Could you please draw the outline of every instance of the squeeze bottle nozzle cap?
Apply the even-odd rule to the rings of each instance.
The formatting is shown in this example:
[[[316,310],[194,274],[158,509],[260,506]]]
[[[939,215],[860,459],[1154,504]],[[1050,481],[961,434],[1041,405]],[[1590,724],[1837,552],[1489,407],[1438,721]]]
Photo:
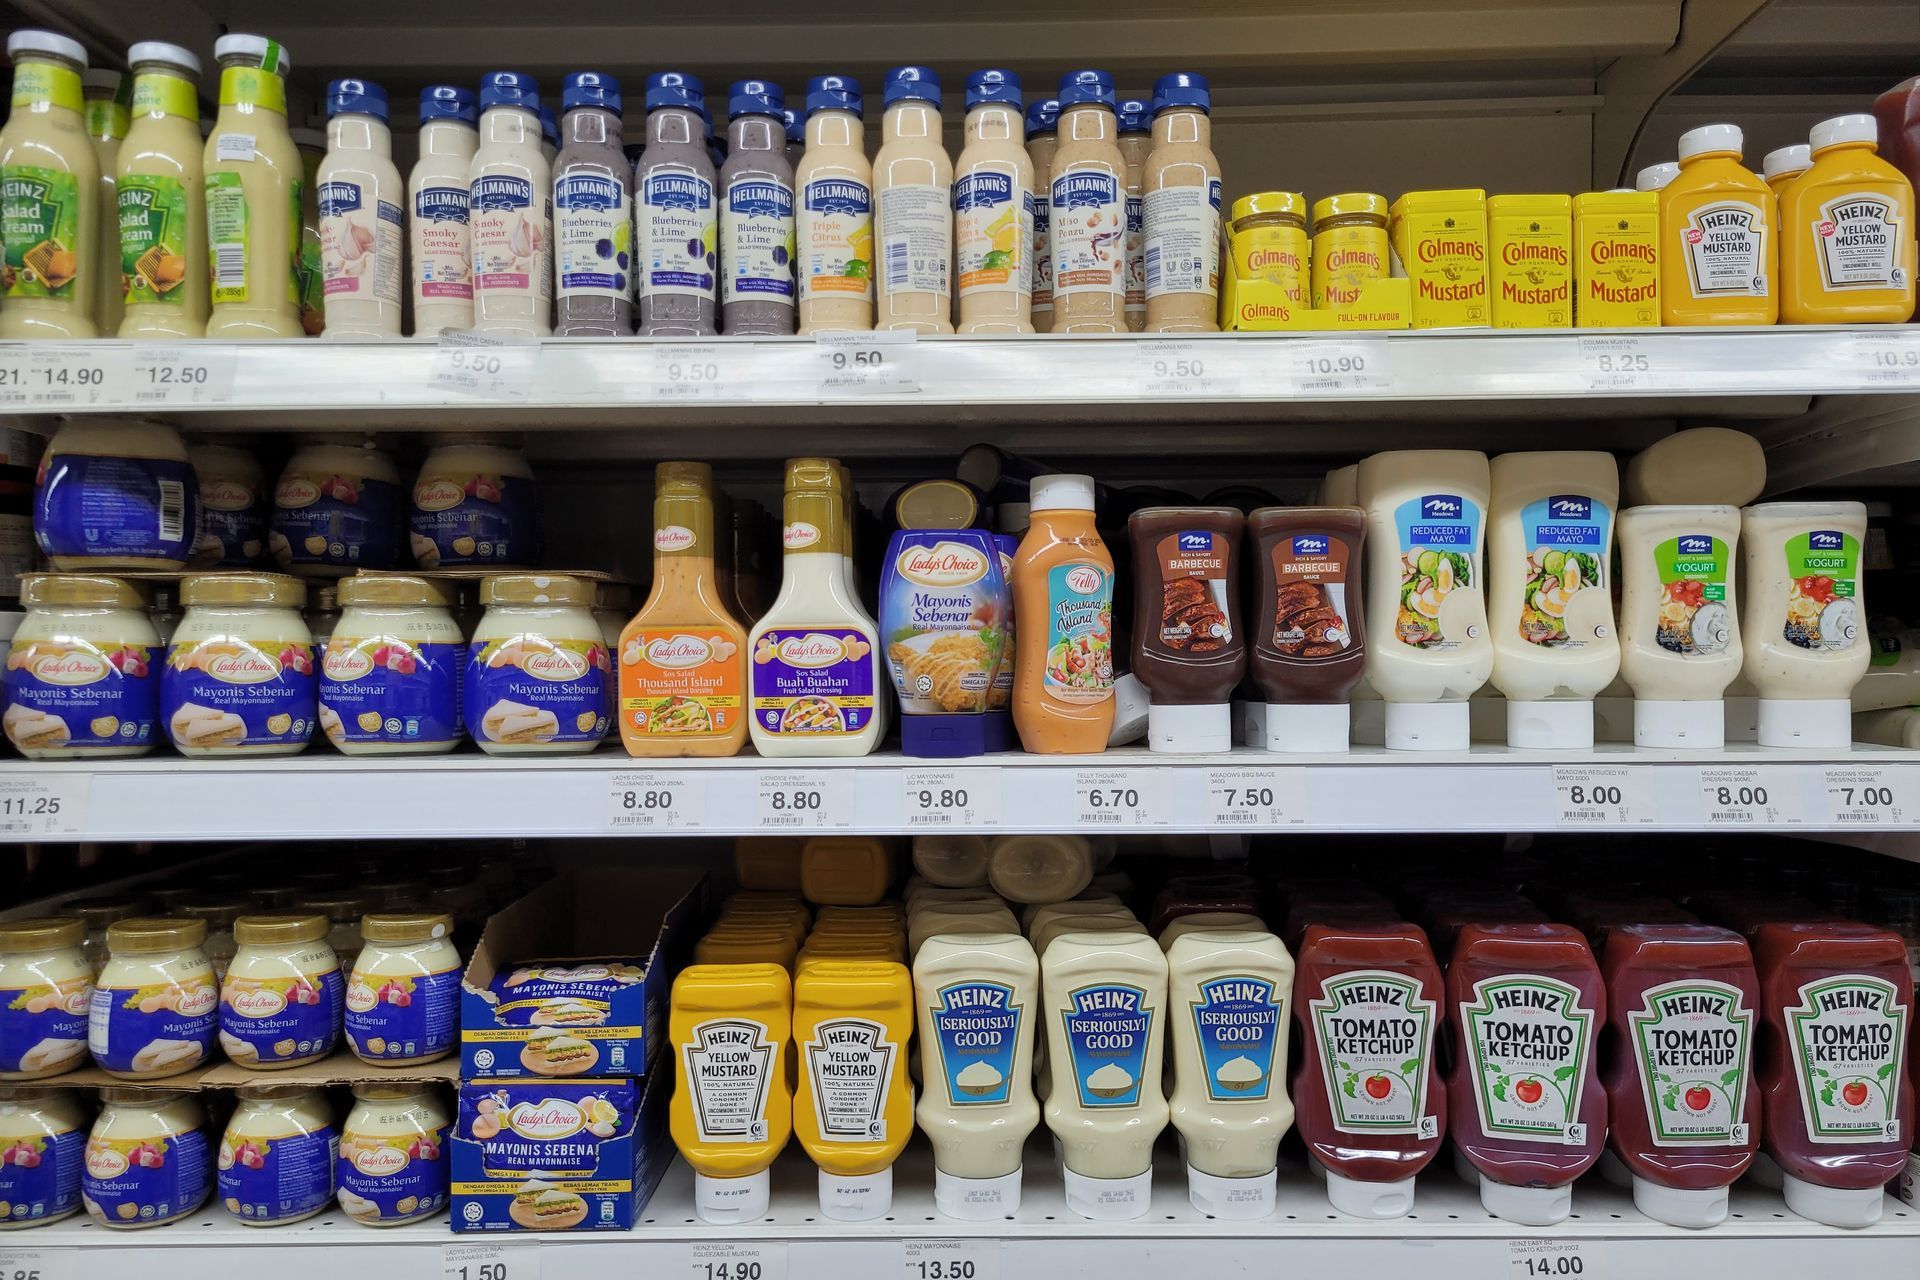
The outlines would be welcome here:
[[[950,1174],[936,1167],[934,1196],[937,1209],[945,1217],[967,1221],[991,1221],[1017,1213],[1021,1200],[1022,1171],[1018,1168],[1009,1174],[997,1177],[973,1178]]]
[[[356,78],[344,78],[330,81],[327,92],[327,119],[344,114],[369,115],[385,124],[389,118],[389,104],[387,94],[383,87],[374,82]]]
[[[1718,750],[1725,746],[1725,716],[1721,699],[1693,701],[1649,700],[1636,698],[1633,703],[1635,745],[1656,748]]]
[[[1117,1178],[1100,1178],[1079,1174],[1070,1169],[1062,1168],[1065,1197],[1067,1207],[1084,1218],[1097,1221],[1126,1221],[1143,1217],[1151,1207],[1151,1170],[1133,1176]]]
[[[623,101],[619,81],[611,75],[589,71],[571,73],[564,77],[561,102],[563,111],[586,107],[602,109],[618,114],[622,111]]]
[[[1328,1201],[1336,1211],[1355,1217],[1373,1220],[1389,1220],[1406,1216],[1414,1205],[1415,1181],[1412,1177],[1395,1181],[1366,1181],[1351,1179],[1328,1170],[1326,1174]]]
[[[10,58],[26,53],[43,53],[79,63],[84,69],[88,64],[86,50],[80,42],[55,32],[39,29],[24,29],[12,33],[7,39],[6,50]]]
[[[936,72],[927,67],[907,65],[893,68],[886,73],[883,96],[884,105],[890,106],[896,102],[908,99],[926,101],[937,107],[942,103],[940,80]]]
[[[1346,753],[1350,748],[1351,712],[1348,703],[1324,704],[1265,704],[1264,742],[1248,742],[1248,746],[1264,746],[1267,751],[1291,753]]]
[[[1682,162],[1699,155],[1713,153],[1732,153],[1737,157],[1743,152],[1744,136],[1740,126],[1724,123],[1715,123],[1698,127],[1683,134],[1679,140],[1677,151],[1678,159]]]
[[[536,78],[526,74],[508,71],[497,71],[486,74],[482,79],[479,101],[482,110],[495,106],[514,107],[537,112],[539,107],[538,85]]]
[[[1663,162],[1642,168],[1636,176],[1635,190],[1641,192],[1660,191],[1678,175],[1679,167],[1676,162]]]
[[[646,82],[644,105],[649,110],[670,107],[692,109],[698,107],[704,99],[704,85],[702,79],[687,73],[669,71],[650,74]]]
[[[1860,113],[1850,113],[1827,119],[1815,125],[1810,132],[1810,150],[1817,151],[1842,144],[1859,143],[1878,146],[1878,125],[1875,115]]]
[[[739,1177],[724,1178],[698,1173],[694,1174],[694,1200],[697,1216],[704,1222],[716,1225],[731,1225],[756,1221],[765,1216],[770,1204],[770,1173],[763,1171]]]
[[[1027,130],[1029,134],[1054,132],[1057,127],[1060,104],[1057,99],[1045,99],[1032,103],[1027,109]]]
[[[986,69],[971,73],[966,80],[965,105],[968,110],[985,103],[1001,103],[1019,108],[1024,104],[1020,77],[1010,70]]]
[[[1136,99],[1128,99],[1117,102],[1116,109],[1120,134],[1150,133],[1151,119],[1155,109],[1149,102]]]
[[[779,118],[784,108],[784,93],[778,86],[764,80],[744,79],[734,83],[729,90],[728,119],[735,119],[745,115],[764,115]]]
[[[1104,71],[1086,69],[1067,73],[1061,77],[1058,100],[1062,109],[1077,104],[1096,103],[1112,109],[1115,102],[1112,76]]]
[[[819,1202],[822,1216],[835,1221],[866,1221],[882,1217],[888,1213],[892,1204],[892,1169],[888,1168],[869,1175],[836,1175],[823,1170],[819,1171]]]
[[[248,33],[232,33],[220,37],[215,41],[214,51],[217,60],[233,56],[242,56],[260,60],[267,58],[270,50],[274,51],[274,73],[284,77],[289,74],[292,66],[290,56],[285,47],[265,36]],[[8,46],[11,52],[12,44],[11,39]],[[264,60],[259,63],[265,69]]]
[[[1500,1183],[1481,1175],[1479,1181],[1481,1203],[1486,1211],[1497,1218],[1523,1225],[1542,1227],[1555,1225],[1567,1220],[1571,1212],[1572,1190],[1571,1184],[1555,1187],[1527,1187]]]
[[[420,102],[419,115],[421,123],[437,120],[453,120],[469,125],[477,125],[477,97],[471,91],[452,85],[434,85],[423,90]]]
[[[1762,698],[1757,703],[1757,739],[1760,746],[1845,751],[1852,746],[1852,707],[1850,698],[1798,700]]]
[[[1811,147],[1805,143],[1777,149],[1766,154],[1762,162],[1762,176],[1769,180],[1781,175],[1803,171],[1811,166]],[[1873,117],[1866,117],[1870,122]]]
[[[1593,703],[1589,700],[1573,701],[1528,701],[1507,699],[1507,742],[1510,747],[1561,750],[1590,749],[1594,741]]]
[[[1152,111],[1156,116],[1163,110],[1178,106],[1195,107],[1204,112],[1210,111],[1210,83],[1205,76],[1197,73],[1177,72],[1160,77],[1156,82],[1152,102]]]
[[[862,87],[857,78],[841,75],[824,75],[810,79],[804,105],[808,114],[821,110],[839,110],[850,111],[857,115],[862,113],[864,106]]]
[[[1723,1223],[1728,1215],[1728,1190],[1724,1188],[1693,1190],[1668,1187],[1637,1175],[1631,1179],[1635,1208],[1644,1215],[1667,1225],[1692,1229],[1706,1229]]]
[[[143,63],[161,63],[189,70],[195,77],[201,74],[202,64],[196,55],[186,48],[169,43],[157,41],[141,41],[130,46],[128,52],[129,67],[136,67]]]
[[[1038,476],[1031,482],[1029,503],[1032,512],[1052,510],[1080,510],[1092,512],[1095,508],[1094,481],[1090,475],[1056,473]]]
[[[1880,1185],[1862,1189],[1844,1189],[1817,1184],[1786,1174],[1783,1180],[1784,1199],[1789,1210],[1800,1217],[1829,1226],[1856,1229],[1874,1225],[1881,1220],[1886,1194]]]
[[[1246,1221],[1266,1218],[1273,1210],[1276,1202],[1277,1170],[1250,1177],[1227,1177],[1207,1174],[1188,1166],[1189,1199],[1197,1211],[1221,1220]]]

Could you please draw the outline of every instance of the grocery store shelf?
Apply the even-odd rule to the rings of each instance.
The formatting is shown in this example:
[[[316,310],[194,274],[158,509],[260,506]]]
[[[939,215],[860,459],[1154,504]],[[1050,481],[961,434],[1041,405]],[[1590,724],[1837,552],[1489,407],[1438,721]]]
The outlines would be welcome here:
[[[675,1161],[632,1232],[551,1236],[450,1235],[445,1220],[383,1230],[358,1227],[334,1211],[303,1224],[267,1229],[242,1227],[217,1209],[157,1230],[123,1234],[73,1220],[7,1236],[3,1246],[37,1250],[46,1280],[138,1273],[145,1280],[202,1280],[215,1269],[235,1275],[268,1268],[277,1280],[333,1280],[349,1265],[357,1280],[410,1280],[459,1273],[445,1264],[450,1249],[493,1245],[509,1277],[588,1275],[706,1276],[706,1262],[757,1262],[765,1280],[861,1280],[961,1276],[984,1280],[1099,1276],[1114,1280],[1163,1280],[1168,1275],[1412,1275],[1447,1280],[1533,1275],[1692,1280],[1707,1272],[1762,1278],[1817,1274],[1912,1275],[1920,1270],[1920,1211],[1889,1198],[1881,1224],[1858,1232],[1822,1227],[1790,1215],[1777,1193],[1744,1184],[1734,1190],[1728,1223],[1695,1233],[1654,1223],[1635,1212],[1629,1195],[1590,1175],[1574,1189],[1574,1217],[1555,1228],[1523,1228],[1488,1216],[1471,1190],[1442,1165],[1421,1178],[1412,1215],[1394,1222],[1363,1221],[1334,1215],[1319,1184],[1299,1164],[1282,1166],[1276,1212],[1260,1222],[1219,1222],[1192,1209],[1172,1142],[1163,1142],[1148,1216],[1121,1224],[1087,1222],[1068,1210],[1044,1137],[1028,1147],[1021,1210],[1015,1218],[977,1224],[941,1217],[933,1205],[931,1155],[917,1142],[896,1163],[893,1213],[881,1221],[848,1224],[819,1216],[813,1165],[792,1149],[776,1164],[771,1211],[761,1222],[718,1229],[695,1220],[688,1167]],[[1546,1258],[1551,1270],[1527,1272],[1528,1258]],[[970,1267],[918,1267],[936,1259]]]
[[[1731,747],[1720,753],[1654,752],[1619,746],[1555,753],[1485,745],[1463,753],[1408,754],[1363,747],[1341,756],[1286,756],[1245,749],[1226,755],[1154,755],[1135,748],[1076,758],[1013,754],[948,761],[880,755],[856,759],[773,761],[749,755],[724,760],[634,761],[610,748],[587,758],[498,758],[470,752],[422,759],[348,759],[319,748],[301,757],[252,761],[191,761],[167,755],[118,762],[8,763],[0,766],[0,841],[59,839],[338,839],[460,835],[500,837],[927,831],[1175,833],[1456,832],[1717,830],[1875,835],[1891,853],[1919,847],[1920,753],[1865,745],[1841,754]],[[1392,798],[1421,797],[1412,811]]]

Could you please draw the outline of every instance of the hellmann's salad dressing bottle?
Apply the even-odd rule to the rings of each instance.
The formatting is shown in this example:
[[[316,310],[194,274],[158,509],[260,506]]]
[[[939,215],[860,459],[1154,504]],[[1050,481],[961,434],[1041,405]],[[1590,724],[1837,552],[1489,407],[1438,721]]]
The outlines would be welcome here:
[[[473,322],[472,265],[469,192],[471,165],[478,145],[476,97],[469,89],[437,84],[422,91],[417,141],[419,156],[409,176],[408,193],[412,213],[410,262],[414,335],[435,338],[443,328],[469,329]]]
[[[400,338],[405,190],[391,156],[387,95],[381,86],[366,80],[344,79],[331,82],[328,95],[328,149],[318,174],[321,255],[327,315],[325,338],[368,339]]]
[[[1196,74],[1176,73],[1160,77],[1152,101],[1152,144],[1142,181],[1145,330],[1158,333],[1218,331],[1221,181],[1219,162],[1211,147],[1210,96],[1207,78]]]
[[[1081,70],[1063,76],[1060,89],[1061,110],[1051,175],[1051,245],[1053,264],[1054,331],[1125,333],[1126,237],[1125,192],[1127,166],[1117,142],[1118,128],[1112,79],[1105,71]]]
[[[545,268],[547,246],[551,238],[550,169],[542,151],[537,83],[531,76],[505,71],[488,73],[481,88],[479,142],[470,173],[469,220],[473,266],[474,327],[482,332],[542,336],[550,334],[551,279]]]
[[[941,88],[937,75],[926,67],[902,66],[888,72],[884,91],[883,142],[874,160],[875,240],[881,256],[876,329],[951,334],[953,215],[952,205],[953,169],[942,139]]]
[[[1033,333],[1031,318],[1036,207],[1034,166],[1025,144],[1021,82],[1010,70],[982,70],[969,76],[966,89],[965,143],[955,167],[953,198],[959,319],[957,333]]]
[[[805,149],[795,169],[796,207],[795,273],[799,292],[798,332],[803,336],[825,331],[858,331],[873,328],[874,240],[872,168],[867,158],[861,113],[863,105],[859,81],[847,76],[827,75],[810,80],[806,101]]]

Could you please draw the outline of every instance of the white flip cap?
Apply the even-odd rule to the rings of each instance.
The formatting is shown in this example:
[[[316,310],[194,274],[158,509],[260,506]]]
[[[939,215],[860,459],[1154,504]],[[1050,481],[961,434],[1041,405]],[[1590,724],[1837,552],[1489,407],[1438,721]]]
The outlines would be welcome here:
[[[1229,703],[1193,705],[1150,705],[1148,709],[1147,734],[1149,750],[1162,753],[1220,753],[1232,750],[1232,717]]]
[[[1790,700],[1760,698],[1758,702],[1757,734],[1759,745],[1766,747],[1839,750],[1850,748],[1852,740],[1851,701],[1846,699]]]
[[[1661,748],[1719,750],[1725,744],[1725,713],[1720,700],[1690,702],[1657,700],[1635,700],[1633,705],[1634,741],[1638,746]]]
[[[1394,1181],[1373,1182],[1350,1179],[1329,1170],[1326,1174],[1328,1200],[1336,1211],[1358,1218],[1374,1220],[1390,1220],[1406,1216],[1414,1206],[1415,1180],[1411,1178]]]
[[[1816,152],[1836,145],[1864,143],[1878,146],[1878,122],[1873,114],[1853,113],[1833,117],[1816,124],[1810,132],[1810,150]]]
[[[731,1225],[756,1221],[765,1216],[770,1204],[770,1172],[763,1170],[757,1173],[727,1179],[698,1173],[694,1174],[694,1203],[697,1216],[704,1222],[716,1225]]]
[[[1237,1221],[1264,1219],[1273,1211],[1276,1202],[1277,1170],[1250,1177],[1229,1177],[1207,1174],[1188,1166],[1189,1199],[1196,1210],[1217,1219]]]
[[[1092,477],[1080,474],[1047,474],[1034,478],[1030,483],[1029,507],[1031,512],[1042,512],[1050,510],[1080,510],[1092,512],[1095,508],[1095,489]]]
[[[1671,182],[1678,175],[1679,167],[1676,162],[1662,162],[1641,169],[1636,176],[1635,189],[1640,192],[1659,191]]]
[[[1481,1203],[1487,1212],[1498,1218],[1523,1225],[1542,1227],[1555,1225],[1564,1221],[1571,1215],[1572,1184],[1555,1187],[1525,1187],[1499,1183],[1482,1175],[1479,1181]]]
[[[1633,1196],[1636,1209],[1647,1217],[1671,1226],[1693,1229],[1706,1229],[1723,1223],[1728,1217],[1728,1192],[1726,1188],[1703,1190],[1689,1190],[1667,1187],[1636,1175],[1633,1179]]]
[[[144,41],[133,44],[128,51],[129,66],[137,67],[143,63],[161,63],[188,69],[197,77],[202,71],[202,64],[196,55],[184,47],[159,41]]]
[[[1862,1189],[1844,1189],[1820,1185],[1785,1174],[1783,1188],[1787,1208],[1800,1217],[1829,1226],[1856,1229],[1872,1226],[1881,1220],[1886,1194],[1880,1185]]]
[[[1699,155],[1713,153],[1731,153],[1737,156],[1743,151],[1744,135],[1739,126],[1725,123],[1716,123],[1698,127],[1683,134],[1679,140],[1676,154],[1682,162]]]
[[[1804,144],[1798,144],[1769,151],[1762,159],[1762,176],[1769,181],[1780,176],[1802,172],[1811,166],[1811,148]]]
[[[1138,1175],[1113,1179],[1088,1177],[1063,1168],[1065,1199],[1068,1208],[1085,1218],[1098,1221],[1126,1221],[1144,1216],[1150,1209],[1152,1173],[1150,1169]]]
[[[936,1169],[934,1194],[936,1206],[942,1215],[958,1220],[983,1221],[998,1219],[1016,1213],[1020,1207],[1022,1173],[1018,1169],[1007,1175],[991,1178],[968,1178],[950,1174]]]
[[[893,1179],[891,1167],[870,1175],[834,1175],[822,1169],[819,1173],[819,1202],[822,1215],[836,1221],[864,1221],[885,1216],[891,1208]]]
[[[1134,674],[1129,672],[1116,678],[1113,688],[1114,718],[1108,740],[1109,748],[1126,745],[1137,741],[1149,732],[1150,699],[1147,691]]]
[[[1385,703],[1385,744],[1389,749],[1413,751],[1464,751],[1470,747],[1470,717],[1468,703]]]
[[[1348,704],[1266,704],[1264,747],[1269,751],[1293,753],[1343,753],[1349,750],[1352,715]]]
[[[83,69],[88,63],[85,47],[77,41],[54,32],[38,29],[22,29],[9,35],[6,45],[7,56],[14,58],[23,53],[37,53],[55,56],[78,63]]]
[[[215,43],[215,57],[221,59],[236,55],[249,57],[256,60],[265,58],[270,44],[276,44],[264,36],[246,33],[234,33],[219,37]],[[292,66],[289,53],[284,46],[278,46],[277,73],[284,77],[290,72]]]
[[[1520,748],[1566,750],[1590,749],[1594,744],[1593,709],[1591,701],[1517,701],[1509,699],[1507,703],[1507,742],[1510,747]]]

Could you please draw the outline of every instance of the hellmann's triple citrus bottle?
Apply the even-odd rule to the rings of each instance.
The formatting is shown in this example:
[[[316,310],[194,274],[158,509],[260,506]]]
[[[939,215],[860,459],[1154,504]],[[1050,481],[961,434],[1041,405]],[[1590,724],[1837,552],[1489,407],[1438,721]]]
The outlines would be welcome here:
[[[1663,245],[1660,251],[1662,324],[1669,326],[1770,325],[1779,320],[1777,210],[1773,190],[1741,163],[1743,133],[1732,124],[1709,124],[1684,133],[1679,142],[1680,173],[1659,191]]]
[[[1877,120],[1870,114],[1848,114],[1822,121],[1811,132],[1812,165],[1786,187],[1781,196],[1782,268],[1781,319],[1789,323],[1904,323],[1915,313],[1915,191],[1906,176],[1877,154]]]

